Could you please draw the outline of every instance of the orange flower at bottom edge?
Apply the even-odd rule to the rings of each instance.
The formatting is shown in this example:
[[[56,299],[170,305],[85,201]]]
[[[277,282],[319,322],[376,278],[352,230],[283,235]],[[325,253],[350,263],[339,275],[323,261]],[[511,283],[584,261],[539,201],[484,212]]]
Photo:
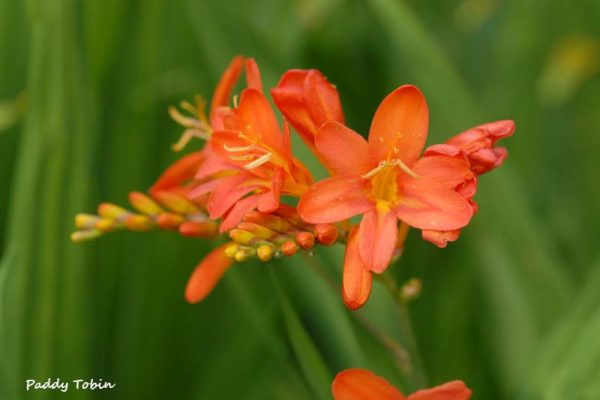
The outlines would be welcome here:
[[[470,399],[472,392],[462,381],[452,381],[435,387],[430,389],[420,390],[406,397],[396,388],[384,379],[367,370],[354,368],[342,371],[337,375],[332,384],[332,393],[335,400],[466,400]]]

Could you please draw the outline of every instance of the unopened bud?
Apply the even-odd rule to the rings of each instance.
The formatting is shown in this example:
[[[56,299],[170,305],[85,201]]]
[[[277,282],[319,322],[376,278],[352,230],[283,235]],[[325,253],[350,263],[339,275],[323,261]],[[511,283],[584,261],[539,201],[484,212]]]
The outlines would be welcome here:
[[[287,241],[281,244],[281,251],[284,255],[289,256],[291,256],[295,254],[298,250],[298,246],[295,242],[291,241]]]
[[[229,246],[225,248],[225,253],[228,257],[233,258],[235,258],[235,254],[237,253],[240,248],[241,247],[237,244],[233,243],[229,245]]]
[[[335,225],[331,224],[317,224],[315,227],[315,234],[318,242],[323,245],[333,245],[336,241],[338,237],[338,231]]]
[[[258,211],[251,211],[244,216],[243,221],[250,223],[255,223],[265,227],[275,232],[285,234],[291,232],[296,231],[295,227],[287,221],[281,217],[272,214],[268,214],[262,213]]]
[[[116,221],[112,219],[101,218],[96,222],[95,227],[96,229],[103,232],[108,232],[113,230],[120,224]]]
[[[102,235],[102,231],[101,233],[100,231],[93,229],[89,230],[84,230],[73,232],[70,237],[72,241],[77,243],[94,239]]]
[[[152,220],[148,216],[142,215],[131,215],[125,220],[125,224],[128,229],[135,231],[149,231],[152,227]]]
[[[184,220],[184,218],[180,215],[172,213],[162,213],[157,217],[156,222],[161,228],[171,230],[177,229]]]
[[[240,246],[240,249],[235,253],[235,257],[234,257],[237,262],[241,262],[246,261],[252,257],[256,255],[256,251],[253,247],[248,247]]]
[[[162,205],[177,213],[182,214],[189,214],[196,213],[199,211],[196,206],[184,197],[169,191],[160,191],[154,194],[154,196]]]
[[[179,227],[179,231],[181,235],[188,237],[192,237],[209,238],[215,237],[218,233],[218,227],[216,223],[211,221],[198,222],[194,221],[187,221],[182,223]]]
[[[277,233],[266,227],[257,223],[241,222],[236,228],[250,232],[257,237],[263,239],[272,239],[276,237]]]
[[[98,207],[98,214],[102,217],[109,219],[122,219],[132,213],[116,205],[109,203],[101,203]]]
[[[140,212],[147,215],[151,216],[155,216],[163,212],[163,209],[151,198],[145,194],[140,192],[131,192],[129,195],[129,201],[134,208]]]
[[[268,245],[262,245],[257,248],[257,256],[260,260],[264,262],[268,261],[272,258],[274,254],[274,250],[272,246]]]
[[[89,229],[95,227],[96,224],[100,218],[94,215],[93,215],[81,213],[75,216],[75,224],[78,229]]]
[[[295,238],[296,242],[302,249],[307,250],[311,249],[314,247],[315,241],[315,237],[312,233],[308,232],[302,232],[297,234]]]
[[[402,286],[401,291],[401,296],[403,301],[407,302],[411,301],[415,299],[420,295],[422,287],[422,283],[420,279],[412,278]]]

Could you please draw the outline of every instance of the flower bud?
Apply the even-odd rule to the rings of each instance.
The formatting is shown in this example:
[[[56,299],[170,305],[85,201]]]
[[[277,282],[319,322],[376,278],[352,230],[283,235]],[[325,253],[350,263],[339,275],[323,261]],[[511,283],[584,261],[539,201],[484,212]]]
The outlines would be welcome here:
[[[73,242],[77,243],[85,241],[94,239],[102,235],[102,232],[94,229],[90,229],[92,230],[84,230],[73,232],[70,237]]]
[[[140,212],[147,215],[151,216],[155,216],[163,212],[163,209],[151,198],[145,194],[140,192],[131,192],[129,195],[129,201],[134,208]]]
[[[318,242],[321,244],[326,246],[335,244],[338,237],[338,231],[335,225],[331,224],[317,224],[315,227],[315,234]]]
[[[314,246],[315,242],[315,238],[313,234],[309,232],[302,232],[297,234],[295,238],[296,242],[302,249],[307,250],[312,249]]]
[[[169,191],[159,191],[154,194],[154,196],[162,205],[179,214],[189,214],[196,213],[199,211],[196,206],[184,197]]]
[[[260,260],[264,262],[268,261],[272,258],[274,254],[274,250],[272,246],[268,245],[262,245],[257,248],[257,256]]]
[[[161,228],[171,230],[177,229],[182,222],[183,224],[184,218],[180,215],[166,212],[158,215],[156,222]]]
[[[152,227],[152,220],[147,216],[134,214],[136,215],[130,215],[125,221],[125,226],[129,229],[135,231],[149,231]]]
[[[235,253],[235,257],[234,257],[237,262],[241,262],[246,261],[256,255],[256,251],[254,248],[250,247],[240,246],[240,249]]]
[[[215,237],[218,233],[218,226],[215,222],[209,221],[198,222],[194,221],[187,221],[182,223],[179,227],[179,231],[182,236],[191,237],[210,238]]]
[[[298,247],[295,242],[291,241],[285,241],[281,246],[281,251],[284,255],[288,256],[292,256],[293,255],[298,251]]]
[[[101,203],[98,207],[98,214],[102,217],[109,219],[122,219],[131,214],[130,212],[116,205],[109,203]]]
[[[78,229],[89,229],[95,227],[96,223],[101,219],[94,215],[80,213],[75,216],[75,224]]]

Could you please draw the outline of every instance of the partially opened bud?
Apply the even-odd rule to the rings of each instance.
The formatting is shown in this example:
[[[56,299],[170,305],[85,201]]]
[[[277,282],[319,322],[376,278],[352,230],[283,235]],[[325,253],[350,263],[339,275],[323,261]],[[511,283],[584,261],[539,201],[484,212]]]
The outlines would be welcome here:
[[[185,297],[188,302],[195,303],[202,301],[210,293],[233,263],[233,260],[225,254],[225,250],[230,244],[225,244],[213,250],[201,261],[193,272],[188,281],[185,292]]]
[[[448,231],[422,230],[422,238],[427,241],[429,241],[437,246],[441,248],[445,248],[448,242],[452,242],[458,239],[460,234],[460,230]]]
[[[315,238],[313,234],[309,232],[302,232],[297,234],[295,238],[296,242],[301,248],[305,250],[309,250],[313,248],[315,243]]]
[[[291,256],[295,254],[298,250],[298,247],[296,243],[292,241],[285,241],[281,246],[281,253],[287,256]]]
[[[358,233],[356,229],[350,233],[347,244],[344,261],[342,288],[343,299],[348,308],[354,310],[359,308],[365,304],[370,295],[372,284],[372,273],[365,266],[360,259],[358,249]]]

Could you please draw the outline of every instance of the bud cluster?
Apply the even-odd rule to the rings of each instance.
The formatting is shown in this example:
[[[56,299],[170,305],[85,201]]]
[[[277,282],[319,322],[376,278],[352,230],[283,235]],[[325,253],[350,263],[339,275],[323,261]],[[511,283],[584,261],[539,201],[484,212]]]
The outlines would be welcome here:
[[[158,229],[178,231],[182,236],[208,238],[215,237],[218,232],[218,224],[207,218],[205,212],[185,197],[174,192],[166,191],[155,192],[150,196],[140,192],[132,192],[128,195],[130,203],[137,213],[110,203],[102,203],[98,206],[97,215],[80,213],[75,216],[75,225],[79,229],[70,236],[74,242],[80,242],[97,238],[105,233],[120,230],[127,230],[143,232],[158,228]]]
[[[225,250],[226,254],[237,261],[245,261],[251,258],[257,258],[262,261],[269,261],[272,257],[291,256],[302,250],[311,252],[316,244],[327,246],[346,240],[346,231],[332,224],[309,224],[301,220],[294,208],[283,206],[272,213],[264,213],[257,211],[252,211],[244,215],[243,221],[228,233],[233,242]]]

